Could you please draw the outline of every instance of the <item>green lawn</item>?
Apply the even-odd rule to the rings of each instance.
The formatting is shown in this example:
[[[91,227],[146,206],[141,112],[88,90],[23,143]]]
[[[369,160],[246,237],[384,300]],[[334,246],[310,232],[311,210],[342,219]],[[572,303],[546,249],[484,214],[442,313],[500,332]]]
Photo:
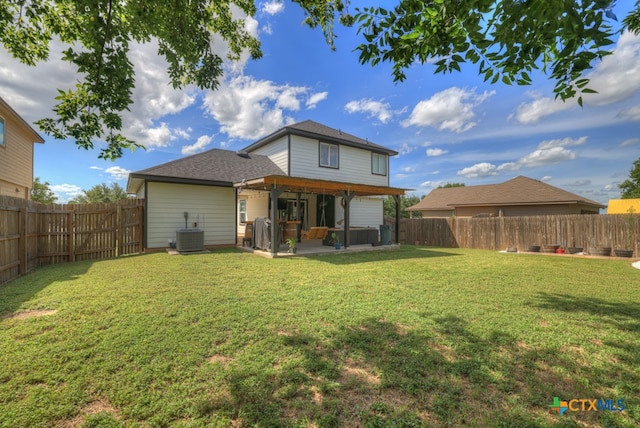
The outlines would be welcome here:
[[[170,256],[163,253],[47,267],[0,287],[0,427],[214,426],[378,427],[453,426],[638,426],[640,422],[640,270],[633,269],[628,261],[584,259],[565,256],[509,254],[477,250],[404,247],[398,251],[296,258],[265,259],[232,249],[190,256]],[[551,413],[552,399],[625,399],[625,411]]]

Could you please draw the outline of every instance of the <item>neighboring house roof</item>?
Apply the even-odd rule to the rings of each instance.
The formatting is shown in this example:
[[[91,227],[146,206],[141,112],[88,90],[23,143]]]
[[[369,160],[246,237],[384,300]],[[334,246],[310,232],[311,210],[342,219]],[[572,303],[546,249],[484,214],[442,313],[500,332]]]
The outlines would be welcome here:
[[[632,213],[640,214],[640,199],[613,199],[608,201],[607,214],[629,214],[631,209],[633,209]]]
[[[285,135],[296,135],[320,140],[364,149],[393,156],[397,155],[398,152],[344,132],[310,120],[301,122],[286,126],[243,149],[248,152],[255,150]]]
[[[600,208],[606,207],[599,203],[531,178],[519,176],[503,183],[495,184],[434,189],[417,204],[406,209],[410,211],[419,211],[452,210],[457,207],[480,206],[533,205],[566,204],[582,204]]]
[[[30,135],[34,143],[44,143],[44,139],[24,120],[1,96],[0,98],[0,111],[5,111],[12,116],[12,118],[25,128]]]
[[[127,186],[127,192],[135,193],[145,180],[149,180],[180,183],[203,184],[210,184],[224,186],[231,186],[235,183],[265,176],[284,175],[283,171],[267,156],[232,151],[220,149],[211,150],[131,173]]]

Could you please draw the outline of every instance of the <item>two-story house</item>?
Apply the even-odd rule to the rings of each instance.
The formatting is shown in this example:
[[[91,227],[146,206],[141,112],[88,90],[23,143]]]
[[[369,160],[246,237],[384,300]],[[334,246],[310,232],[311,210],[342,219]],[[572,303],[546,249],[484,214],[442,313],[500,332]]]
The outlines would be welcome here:
[[[283,128],[238,152],[214,149],[130,174],[127,188],[128,192],[145,199],[146,227],[145,248],[165,248],[174,237],[177,229],[193,227],[195,223],[204,231],[205,246],[236,245],[247,224],[256,218],[265,217],[278,224],[289,223],[295,225],[298,237],[302,231],[314,226],[343,227],[347,246],[351,228],[376,228],[383,223],[383,199],[387,194],[398,198],[405,190],[389,187],[389,157],[396,155],[395,151],[313,121],[304,121]]]
[[[29,199],[33,183],[34,169],[33,165],[34,153],[34,143],[44,143],[43,138],[17,113],[0,96],[0,195],[17,197]]]

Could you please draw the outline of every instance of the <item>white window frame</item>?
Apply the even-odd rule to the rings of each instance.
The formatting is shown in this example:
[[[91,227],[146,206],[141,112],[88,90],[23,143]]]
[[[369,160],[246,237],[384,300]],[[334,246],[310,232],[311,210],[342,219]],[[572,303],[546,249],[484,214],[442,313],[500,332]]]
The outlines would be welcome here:
[[[320,142],[319,145],[319,166],[321,167],[337,169],[339,168],[339,145],[330,143]],[[326,147],[327,151],[326,155],[327,159],[323,159],[323,148]]]
[[[386,176],[387,174],[387,155],[376,153],[372,153],[372,174]]]
[[[247,219],[247,202],[244,198],[238,201],[239,224],[240,223],[246,223]]]

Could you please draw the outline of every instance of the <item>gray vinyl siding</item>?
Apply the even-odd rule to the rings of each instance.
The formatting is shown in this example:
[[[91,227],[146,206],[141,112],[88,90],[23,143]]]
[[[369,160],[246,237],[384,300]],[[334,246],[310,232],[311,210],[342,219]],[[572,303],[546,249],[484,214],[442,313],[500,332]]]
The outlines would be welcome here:
[[[147,248],[167,248],[169,239],[175,240],[175,231],[185,227],[184,211],[189,213],[188,227],[192,227],[193,222],[198,222],[198,228],[204,230],[204,239],[205,245],[234,245],[236,241],[235,202],[235,188],[191,185],[168,183],[148,182],[147,187]]]
[[[371,169],[371,151],[343,145],[339,145],[339,169],[319,167],[319,140],[292,135],[291,140],[290,165],[290,175],[294,177],[301,177],[360,184],[383,186],[388,186],[388,176],[374,175]]]
[[[288,141],[286,136],[280,139],[273,142],[265,146],[259,148],[251,152],[257,154],[267,156],[285,173],[287,173],[288,167]]]

